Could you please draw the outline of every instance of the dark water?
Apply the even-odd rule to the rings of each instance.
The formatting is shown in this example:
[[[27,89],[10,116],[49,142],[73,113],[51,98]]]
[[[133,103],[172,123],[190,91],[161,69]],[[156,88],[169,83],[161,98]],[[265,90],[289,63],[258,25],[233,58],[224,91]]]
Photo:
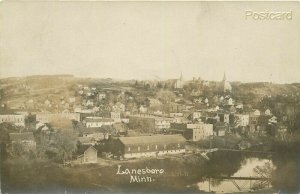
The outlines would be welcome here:
[[[236,180],[232,179],[232,180],[220,180],[212,179],[208,180],[202,181],[197,184],[199,190],[209,192],[226,193],[245,192],[249,192],[254,190],[254,187],[262,182],[263,181],[257,180]],[[271,160],[266,159],[252,158],[246,158],[242,163],[242,165],[240,169],[231,176],[234,177],[258,177],[262,176],[254,172],[254,169],[259,166],[259,167],[263,167],[266,165],[270,165],[273,171],[274,169],[274,172],[276,167],[273,164]],[[272,186],[267,184],[268,185],[264,185],[264,189]],[[234,180],[235,183],[233,183],[233,180]]]

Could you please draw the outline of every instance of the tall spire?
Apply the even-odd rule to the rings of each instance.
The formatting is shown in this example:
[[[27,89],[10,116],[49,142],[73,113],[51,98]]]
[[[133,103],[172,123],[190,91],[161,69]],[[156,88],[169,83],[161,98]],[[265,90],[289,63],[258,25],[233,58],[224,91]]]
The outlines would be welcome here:
[[[226,81],[226,73],[224,71],[223,80],[224,81]]]
[[[181,80],[182,82],[183,78],[182,72],[181,71],[180,81]]]

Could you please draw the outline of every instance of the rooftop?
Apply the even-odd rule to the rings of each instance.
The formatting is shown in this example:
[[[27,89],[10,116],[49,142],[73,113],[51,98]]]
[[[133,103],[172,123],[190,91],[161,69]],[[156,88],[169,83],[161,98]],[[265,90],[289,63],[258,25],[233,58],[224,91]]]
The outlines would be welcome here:
[[[181,135],[177,135],[178,134],[174,135],[162,135],[144,136],[126,137],[121,137],[119,138],[122,143],[126,145],[138,144],[156,143],[169,143],[180,142],[184,142],[187,140]]]

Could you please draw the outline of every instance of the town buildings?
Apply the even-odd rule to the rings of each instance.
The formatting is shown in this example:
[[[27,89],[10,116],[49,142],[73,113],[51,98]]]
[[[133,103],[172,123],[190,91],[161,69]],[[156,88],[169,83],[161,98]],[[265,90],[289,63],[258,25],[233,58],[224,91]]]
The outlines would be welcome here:
[[[195,82],[183,81],[182,74],[179,80],[171,80],[169,85],[162,82],[158,88],[148,88],[146,84],[132,86],[130,82],[115,86],[105,86],[107,88],[83,86],[76,92],[69,95],[63,95],[57,100],[50,95],[39,100],[34,98],[27,99],[25,103],[37,102],[42,104],[28,115],[29,109],[23,108],[22,115],[0,115],[0,123],[9,122],[21,127],[16,130],[23,130],[26,117],[26,130],[28,130],[28,120],[32,119],[34,133],[55,133],[60,130],[53,130],[53,126],[46,124],[57,119],[63,120],[75,120],[70,127],[76,136],[75,141],[80,146],[87,146],[80,154],[80,163],[96,162],[97,154],[95,148],[105,145],[105,149],[114,150],[114,154],[126,158],[136,158],[181,153],[185,153],[185,141],[194,144],[190,141],[200,141],[209,139],[215,136],[221,136],[215,139],[222,139],[222,136],[228,135],[224,138],[230,138],[232,133],[247,132],[240,134],[266,135],[270,132],[277,131],[280,138],[287,138],[286,133],[290,132],[291,122],[295,120],[298,113],[292,105],[277,105],[277,111],[271,105],[250,104],[244,100],[245,96],[231,92],[231,85],[224,75],[221,92],[219,90],[220,82],[208,82],[204,85],[202,81]],[[17,138],[12,133],[11,138],[15,143],[19,141],[24,144],[35,145],[33,134]],[[169,100],[164,100],[165,96],[157,95],[157,91],[165,90]],[[118,139],[111,144],[105,144],[111,139]],[[157,87],[150,80],[151,87]],[[277,113],[283,109],[288,109],[279,114]],[[234,83],[234,87],[238,87],[239,83]],[[54,109],[47,109],[50,105]],[[102,88],[98,92],[97,88]]]
[[[210,137],[214,135],[213,132],[213,125],[200,122],[201,123],[179,123],[181,124],[176,123],[172,123],[171,126],[171,132],[173,133],[177,133],[181,134],[188,140],[196,141],[208,139]]]
[[[111,133],[112,132],[103,127],[93,127],[89,128],[84,128],[79,132],[78,137],[78,141],[83,145],[94,145],[98,143],[100,141],[106,139],[108,139]]]
[[[104,125],[110,126],[114,124],[114,120],[110,118],[94,117],[89,117],[85,118],[83,122],[84,124],[87,128],[100,127]]]
[[[23,126],[24,128],[25,124],[25,115],[11,114],[7,115],[0,115],[0,123],[6,122],[11,123],[17,126]]]
[[[208,139],[208,138],[213,136],[213,125],[211,124],[199,123],[195,123],[197,124],[187,124],[187,132],[189,133],[186,133],[187,136],[190,140],[190,135],[192,135],[192,141],[196,141]]]

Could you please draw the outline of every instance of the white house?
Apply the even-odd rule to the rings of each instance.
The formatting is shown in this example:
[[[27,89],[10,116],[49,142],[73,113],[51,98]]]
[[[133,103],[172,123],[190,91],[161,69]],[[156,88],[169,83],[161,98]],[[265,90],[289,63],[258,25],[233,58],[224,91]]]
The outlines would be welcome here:
[[[277,117],[273,116],[269,119],[269,123],[277,123]]]
[[[202,113],[200,112],[193,112],[192,118],[195,119],[199,119],[202,115]]]
[[[267,109],[265,112],[265,116],[266,115],[270,116],[272,114],[270,110],[271,109]]]
[[[257,108],[253,113],[253,115],[258,116],[260,116],[261,113],[260,112]]]
[[[205,98],[204,101],[206,104],[209,102],[208,98]]]
[[[139,111],[141,113],[146,113],[148,109],[144,106],[140,106]]]
[[[227,102],[227,105],[234,105],[234,102],[232,98],[229,98]]]

